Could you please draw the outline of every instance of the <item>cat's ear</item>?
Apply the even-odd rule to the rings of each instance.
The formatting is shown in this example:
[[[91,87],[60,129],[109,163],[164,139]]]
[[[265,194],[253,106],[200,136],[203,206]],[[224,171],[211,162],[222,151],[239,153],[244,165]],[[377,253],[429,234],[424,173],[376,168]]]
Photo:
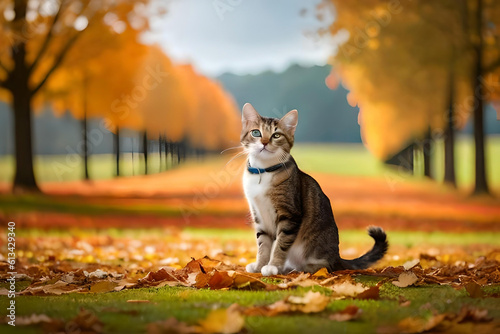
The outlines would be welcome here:
[[[259,121],[261,117],[255,109],[250,103],[246,103],[243,107],[242,112],[242,121],[243,125],[247,125],[249,123],[257,122]]]
[[[284,116],[280,119],[279,124],[282,127],[293,136],[295,132],[298,122],[298,111],[295,109],[289,112]]]

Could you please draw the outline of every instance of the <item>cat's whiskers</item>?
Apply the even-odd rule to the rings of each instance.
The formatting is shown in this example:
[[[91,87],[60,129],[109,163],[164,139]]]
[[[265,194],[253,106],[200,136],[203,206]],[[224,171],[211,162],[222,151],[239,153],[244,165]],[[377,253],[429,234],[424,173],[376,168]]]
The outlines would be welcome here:
[[[232,161],[241,156],[249,153],[247,149],[245,147],[243,151],[238,153],[226,163],[224,167],[228,167],[226,166],[232,162]]]
[[[237,146],[236,146],[225,149],[224,150],[219,153],[222,154],[230,150],[239,149],[245,149],[245,147],[241,145]]]

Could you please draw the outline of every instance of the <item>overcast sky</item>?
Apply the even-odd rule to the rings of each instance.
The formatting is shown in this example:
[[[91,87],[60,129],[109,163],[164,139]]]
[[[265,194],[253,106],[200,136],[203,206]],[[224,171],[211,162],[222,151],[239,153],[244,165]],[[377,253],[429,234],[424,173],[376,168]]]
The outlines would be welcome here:
[[[228,71],[240,74],[257,73],[270,69],[278,71],[283,70],[292,63],[324,65],[335,49],[331,41],[311,37],[318,27],[326,25],[315,18],[315,6],[320,0],[172,0],[168,6],[168,13],[160,20],[153,20],[152,25],[153,32],[146,37],[149,42],[157,42],[162,46],[174,61],[192,63],[202,73],[214,76]]]

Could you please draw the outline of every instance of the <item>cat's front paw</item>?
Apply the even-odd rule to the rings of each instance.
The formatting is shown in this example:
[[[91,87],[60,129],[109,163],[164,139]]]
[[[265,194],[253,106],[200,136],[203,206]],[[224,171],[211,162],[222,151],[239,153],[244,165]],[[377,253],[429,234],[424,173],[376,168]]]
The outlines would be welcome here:
[[[261,270],[261,274],[264,276],[268,276],[277,275],[279,270],[278,269],[276,266],[272,265],[265,265]]]
[[[253,262],[255,263],[251,263],[246,266],[246,271],[250,273],[258,273],[260,272],[260,268],[258,268],[258,266],[257,262]]]

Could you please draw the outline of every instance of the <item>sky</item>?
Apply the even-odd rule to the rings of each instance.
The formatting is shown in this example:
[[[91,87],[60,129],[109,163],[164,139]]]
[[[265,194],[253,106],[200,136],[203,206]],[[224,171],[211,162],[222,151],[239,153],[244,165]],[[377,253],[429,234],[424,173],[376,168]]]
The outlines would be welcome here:
[[[318,37],[315,33],[319,27],[327,25],[331,18],[321,22],[316,19],[315,6],[320,0],[170,0],[166,6],[165,0],[158,0],[152,4],[152,8],[163,6],[167,8],[167,14],[158,19],[153,19],[151,23],[151,33],[144,37],[148,43],[159,43],[174,61],[192,63],[199,72],[211,76],[216,76],[226,72],[232,72],[238,74],[255,74],[266,70],[283,71],[292,63],[298,63],[302,65],[324,65],[335,50],[333,41]]]

